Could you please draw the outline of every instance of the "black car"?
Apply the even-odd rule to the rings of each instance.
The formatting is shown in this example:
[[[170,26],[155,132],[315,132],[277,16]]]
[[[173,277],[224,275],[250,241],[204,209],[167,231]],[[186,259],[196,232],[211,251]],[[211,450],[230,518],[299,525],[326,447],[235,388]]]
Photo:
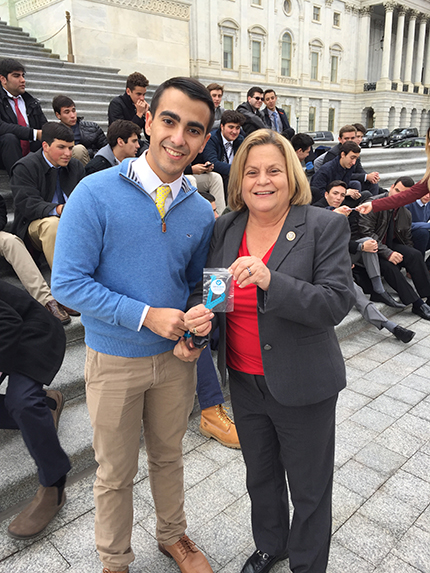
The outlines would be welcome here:
[[[422,137],[418,137],[420,138],[410,138],[394,142],[388,145],[389,148],[406,148],[417,147],[424,148],[426,144],[426,139]]]
[[[334,141],[333,133],[329,131],[318,131],[314,132],[307,132],[308,135],[312,137],[314,141]]]
[[[385,128],[373,128],[368,130],[367,130],[360,144],[361,147],[366,147],[371,148],[373,145],[378,144],[385,146],[387,145],[389,136],[389,130]]]
[[[418,129],[414,127],[410,127],[408,128],[397,128],[392,131],[389,137],[389,143],[392,143],[409,138],[415,138],[419,136]]]

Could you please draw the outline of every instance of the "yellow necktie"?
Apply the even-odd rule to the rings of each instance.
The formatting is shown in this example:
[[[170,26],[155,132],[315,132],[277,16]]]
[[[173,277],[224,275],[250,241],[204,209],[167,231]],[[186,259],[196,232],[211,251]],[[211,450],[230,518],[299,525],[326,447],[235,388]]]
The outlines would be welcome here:
[[[155,202],[158,210],[162,219],[165,215],[165,203],[166,199],[170,192],[171,191],[170,186],[166,185],[161,185],[163,186],[159,186],[156,190],[156,197]]]

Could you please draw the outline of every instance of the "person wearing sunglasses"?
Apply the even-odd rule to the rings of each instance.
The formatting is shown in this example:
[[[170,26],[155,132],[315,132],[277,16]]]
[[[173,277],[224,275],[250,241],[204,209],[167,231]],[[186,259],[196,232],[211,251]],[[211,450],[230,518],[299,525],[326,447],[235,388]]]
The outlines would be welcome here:
[[[236,111],[241,113],[247,118],[242,128],[246,136],[259,129],[266,128],[266,125],[264,121],[264,116],[260,109],[263,103],[264,93],[263,89],[257,86],[254,86],[247,91],[247,101],[239,105]]]

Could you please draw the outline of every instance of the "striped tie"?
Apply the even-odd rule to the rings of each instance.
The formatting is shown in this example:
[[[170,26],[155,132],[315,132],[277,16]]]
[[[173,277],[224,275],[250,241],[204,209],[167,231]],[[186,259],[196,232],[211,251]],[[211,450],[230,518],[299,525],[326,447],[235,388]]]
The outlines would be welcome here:
[[[156,190],[156,197],[155,202],[158,210],[162,219],[164,218],[165,214],[165,203],[166,199],[170,192],[171,191],[170,186],[166,185],[161,185],[163,186],[159,186]]]

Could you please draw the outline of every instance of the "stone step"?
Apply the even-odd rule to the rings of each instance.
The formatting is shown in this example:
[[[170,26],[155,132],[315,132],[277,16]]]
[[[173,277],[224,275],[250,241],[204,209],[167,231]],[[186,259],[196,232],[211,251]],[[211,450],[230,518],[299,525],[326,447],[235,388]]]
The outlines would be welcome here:
[[[36,56],[42,58],[54,58],[59,59],[59,55],[51,53],[53,52],[47,48],[31,47],[26,48],[22,47],[18,47],[14,45],[7,45],[3,44],[5,45],[0,45],[0,58],[11,58],[22,59],[22,56]]]
[[[42,47],[45,46],[34,38],[32,38],[25,34],[19,35],[16,34],[12,35],[8,33],[4,33],[0,28],[0,44],[12,44],[15,46],[27,46],[29,45]]]

